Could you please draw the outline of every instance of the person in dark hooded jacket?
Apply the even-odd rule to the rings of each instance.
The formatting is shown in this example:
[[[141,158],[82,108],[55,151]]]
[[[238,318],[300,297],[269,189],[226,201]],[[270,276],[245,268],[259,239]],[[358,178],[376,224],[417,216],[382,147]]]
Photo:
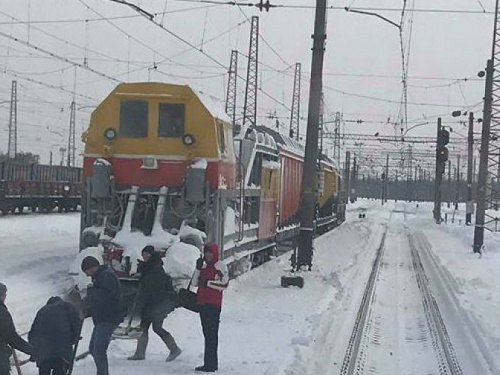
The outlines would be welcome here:
[[[5,303],[7,292],[7,287],[2,283],[0,283],[0,375],[10,375],[10,358],[12,354],[12,348],[19,350],[29,355],[33,355],[34,354],[32,346],[18,335],[15,328],[12,317],[7,309]]]
[[[219,260],[219,248],[217,244],[213,243],[207,243],[204,247],[204,257],[197,260],[195,273],[193,277],[193,286],[198,286],[197,297],[197,301],[205,342],[204,361],[204,365],[195,368],[196,371],[207,372],[214,372],[218,370],[218,334],[220,319],[223,292],[228,286],[229,279],[227,266]]]
[[[119,280],[113,271],[105,265],[101,265],[95,257],[88,256],[83,259],[81,267],[82,271],[93,279],[93,285],[88,290],[85,303],[89,305],[90,312],[94,325],[89,346],[89,350],[94,359],[97,370],[97,375],[109,375],[108,364],[107,350],[111,340],[112,334],[124,317],[121,287]]]
[[[80,321],[78,313],[75,307],[70,303],[64,301],[59,297],[51,297],[45,306],[38,311],[28,336],[29,341],[37,351],[37,356],[36,360],[40,375],[64,375],[72,358],[73,351],[72,347],[78,340]]]
[[[170,352],[166,360],[168,362],[172,361],[180,355],[182,351],[177,345],[172,335],[162,327],[164,321],[168,314],[176,308],[175,295],[170,276],[165,272],[159,252],[155,252],[154,246],[146,246],[142,251],[144,262],[140,263],[138,270],[141,275],[139,281],[140,289],[139,293],[142,298],[141,325],[142,333],[138,340],[135,354],[127,358],[130,360],[144,360],[149,337],[148,332],[151,324],[154,332],[162,339]]]

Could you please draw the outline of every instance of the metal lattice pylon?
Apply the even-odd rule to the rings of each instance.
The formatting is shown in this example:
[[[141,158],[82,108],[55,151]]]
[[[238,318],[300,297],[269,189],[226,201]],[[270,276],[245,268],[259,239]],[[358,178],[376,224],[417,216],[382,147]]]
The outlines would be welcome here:
[[[486,184],[485,208],[486,210],[484,227],[490,230],[496,231],[500,230],[498,210],[500,205],[500,186],[499,182],[500,176],[500,165],[499,161],[500,157],[500,28],[499,5],[499,0],[496,1],[495,16],[492,50],[493,72],[492,87],[491,118],[489,132],[488,165]]]
[[[248,60],[247,77],[244,106],[243,121],[244,126],[256,126],[257,106],[258,74],[258,50],[259,28],[259,17],[253,16],[251,20],[251,30],[249,50]]]
[[[9,126],[8,131],[9,129],[8,150],[8,157],[12,159],[16,157],[17,153],[17,81],[13,80],[12,83],[11,96],[10,109]]]
[[[237,83],[237,67],[238,53],[236,50],[232,50],[231,55],[230,67],[228,72],[229,76],[227,90],[225,111],[230,118],[234,128],[236,121],[236,105]]]
[[[340,164],[341,144],[340,140],[341,126],[341,116],[340,112],[336,112],[334,126],[335,124],[334,133],[334,158],[338,164],[339,166]]]
[[[295,68],[294,82],[293,91],[292,105],[291,114],[290,129],[289,136],[294,139],[299,140],[299,134],[300,112],[300,103],[301,81],[301,63],[296,63]]]
[[[70,107],[70,125],[68,141],[68,145],[67,164],[70,167],[75,165],[76,143],[75,140],[76,113],[76,106],[73,100]]]
[[[325,129],[324,118],[324,95],[322,92],[321,97],[320,107],[319,122],[319,131],[318,135],[319,139],[319,154],[320,156],[323,152],[323,141]],[[318,157],[321,158],[321,156]]]

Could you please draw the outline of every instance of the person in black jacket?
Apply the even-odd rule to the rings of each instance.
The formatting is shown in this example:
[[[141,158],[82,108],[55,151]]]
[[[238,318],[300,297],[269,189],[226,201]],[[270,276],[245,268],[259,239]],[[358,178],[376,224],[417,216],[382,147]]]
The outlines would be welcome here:
[[[10,375],[10,358],[12,354],[12,348],[19,350],[29,355],[34,355],[32,346],[17,334],[13,320],[5,304],[7,292],[7,287],[2,283],[0,283],[0,375]]]
[[[146,350],[148,343],[148,332],[151,325],[153,326],[153,330],[162,340],[168,348],[170,352],[166,360],[168,362],[172,361],[180,355],[182,351],[177,345],[172,335],[162,327],[164,320],[168,314],[176,308],[175,297],[175,292],[173,288],[171,278],[165,273],[160,255],[155,250],[153,246],[146,246],[142,251],[144,262],[140,264],[138,270],[141,275],[139,281],[140,289],[139,293],[142,298],[141,323],[142,333],[138,340],[136,351],[133,356],[128,357],[129,360],[144,360]]]
[[[59,297],[51,297],[45,306],[38,311],[28,336],[29,341],[37,351],[37,356],[36,360],[40,375],[65,375],[69,364],[72,360],[73,350],[72,346],[78,341],[80,322],[78,312],[72,304],[64,301]]]
[[[101,266],[96,258],[89,256],[83,259],[81,269],[88,276],[92,277],[93,282],[93,286],[88,288],[86,301],[89,306],[91,316],[94,324],[94,328],[90,341],[89,350],[94,359],[97,369],[97,375],[109,375],[108,366],[107,349],[111,340],[111,335],[123,319],[122,299],[121,286],[119,280],[112,270],[105,265]]]

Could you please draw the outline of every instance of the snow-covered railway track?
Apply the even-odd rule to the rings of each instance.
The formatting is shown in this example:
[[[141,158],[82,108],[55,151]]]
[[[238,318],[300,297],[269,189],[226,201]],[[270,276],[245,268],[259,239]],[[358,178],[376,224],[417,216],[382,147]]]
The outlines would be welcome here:
[[[433,335],[433,345],[439,357],[441,372],[442,374],[459,375],[463,374],[455,351],[437,303],[430,288],[430,284],[425,272],[413,235],[408,235],[413,265],[421,295],[424,308],[427,317],[428,323],[434,327],[431,331]],[[444,371],[446,366],[448,371]]]
[[[420,374],[461,375],[462,373],[457,357],[422,264],[415,241],[404,224],[406,217],[405,212],[394,211],[400,219],[390,222],[378,249],[357,315],[340,372],[341,375],[362,374]]]
[[[341,369],[341,375],[354,374],[355,365],[358,354],[364,326],[366,321],[371,302],[370,301],[372,297],[376,283],[376,279],[379,269],[380,264],[384,251],[387,232],[387,227],[381,239],[381,242],[377,250],[376,256],[368,281],[366,288],[364,292],[358,313],[354,324],[354,328],[349,341],[348,346]]]

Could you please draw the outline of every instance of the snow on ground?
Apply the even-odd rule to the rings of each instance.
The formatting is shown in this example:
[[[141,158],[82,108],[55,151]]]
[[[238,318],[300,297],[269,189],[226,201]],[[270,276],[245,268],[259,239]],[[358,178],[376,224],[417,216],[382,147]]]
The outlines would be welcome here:
[[[450,210],[448,224],[435,225],[432,220],[432,204],[406,204],[390,202],[383,206],[380,201],[360,200],[348,208],[347,221],[339,227],[316,240],[312,272],[301,273],[306,282],[303,289],[293,287],[286,289],[280,288],[280,277],[289,273],[288,253],[232,281],[224,296],[224,304],[221,319],[219,357],[221,374],[296,375],[338,373],[373,260],[392,211],[401,212],[407,209],[408,228],[426,238],[437,261],[449,275],[460,306],[470,313],[471,319],[494,357],[500,356],[500,329],[498,323],[500,284],[500,235],[486,234],[486,249],[482,258],[473,255],[471,249],[473,228],[463,226],[463,207],[456,214],[455,223],[450,222],[454,210]],[[26,330],[37,310],[49,296],[62,292],[67,285],[66,272],[77,251],[79,215],[44,215],[12,216],[0,219],[0,280],[9,286],[8,304],[20,331]],[[198,315],[178,308],[167,318],[164,327],[173,333],[184,353],[173,363],[165,363],[166,349],[155,335],[151,334],[147,361],[129,362],[125,358],[134,352],[135,340],[117,340],[112,342],[109,351],[111,374],[151,374],[162,373],[191,374],[195,366],[202,364],[203,340]],[[76,363],[74,375],[92,374],[95,370],[91,357]],[[84,328],[81,351],[85,350],[92,326],[87,321]],[[30,364],[23,368],[24,375],[36,375],[36,369]],[[388,266],[400,265],[398,257],[386,259]],[[413,329],[414,317],[408,316],[409,329]],[[403,304],[411,305],[411,300],[404,299]],[[366,218],[359,218],[359,213],[366,213]],[[401,277],[389,272],[387,277]],[[410,279],[402,278],[402,286]]]
[[[345,225],[317,240],[314,262],[317,266],[312,273],[304,273],[305,285],[303,289],[293,288],[283,289],[280,285],[280,277],[289,273],[289,255],[285,255],[254,270],[232,281],[230,287],[225,293],[220,332],[219,374],[276,374],[294,363],[297,355],[313,347],[322,316],[332,307],[336,295],[343,296],[342,279],[344,275],[350,273],[357,263],[357,259],[367,253],[374,254],[373,244],[380,240],[380,231],[375,221],[364,221],[354,218],[352,225]],[[192,373],[195,366],[202,364],[203,338],[198,316],[179,308],[166,320],[165,327],[174,335],[184,353],[174,362],[165,364],[166,351],[162,343],[155,336],[148,350],[148,361],[130,363],[124,358],[133,352],[135,341],[116,341],[111,344],[110,352],[112,373],[131,374],[152,374],[163,371],[178,374]],[[89,358],[76,365],[74,375],[87,374],[95,367]]]
[[[326,234],[316,241],[313,272],[303,274],[306,283],[303,289],[292,287],[284,290],[280,285],[280,277],[289,273],[289,253],[232,281],[229,289],[225,292],[220,334],[220,374],[276,374],[294,365],[299,355],[310,356],[316,344],[316,339],[329,319],[323,319],[324,315],[332,311],[337,301],[349,297],[350,284],[356,274],[362,271],[358,268],[359,258],[371,262],[383,230],[381,223],[389,217],[386,212],[369,219],[358,219],[358,211],[368,208],[369,204],[355,206],[349,214],[349,222]],[[164,327],[174,335],[184,352],[175,362],[165,363],[166,349],[156,336],[152,334],[146,362],[129,362],[125,357],[133,352],[135,344],[133,340],[113,341],[109,350],[111,374],[151,374],[166,372],[179,374],[192,373],[194,367],[202,364],[203,338],[198,315],[179,308],[166,320]],[[23,299],[11,297],[8,302],[19,326],[27,326],[40,304],[27,309]],[[94,363],[88,358],[76,364],[74,375],[91,374],[94,370]],[[25,271],[12,273],[12,277],[6,280],[8,284],[23,283]],[[86,347],[92,326],[86,321],[83,335],[82,350]],[[48,232],[62,225],[45,218],[31,219],[48,224]],[[44,298],[62,289],[57,283],[47,286]],[[75,241],[77,236],[68,234],[57,238],[54,242]],[[59,262],[57,268],[67,267],[75,253]],[[44,277],[43,273],[32,269],[29,276],[39,280]],[[33,365],[29,363],[23,372],[28,375],[37,373]],[[48,251],[52,246],[50,234],[41,251]],[[15,237],[22,237],[24,232],[17,232]],[[23,223],[30,220],[22,217]],[[5,221],[9,226],[15,223]],[[65,228],[69,229],[66,221]]]
[[[427,203],[420,206],[412,222],[421,231],[438,263],[445,271],[450,280],[450,285],[459,303],[471,320],[472,329],[476,329],[478,338],[488,349],[487,357],[494,363],[495,370],[500,374],[500,327],[499,322],[500,300],[500,233],[492,233],[485,230],[485,247],[481,257],[473,253],[472,248],[474,233],[474,226],[464,226],[465,218],[465,204],[460,205],[456,215],[457,219],[453,224],[449,219],[447,224],[436,225],[432,219],[432,205]]]
[[[44,305],[50,296],[61,294],[70,286],[68,274],[68,269],[78,250],[78,243],[80,223],[80,213],[58,214],[54,213],[46,215],[37,214],[11,215],[0,217],[0,281],[8,286],[7,305],[14,316],[18,331],[22,333],[28,331],[32,320],[37,310]]]

